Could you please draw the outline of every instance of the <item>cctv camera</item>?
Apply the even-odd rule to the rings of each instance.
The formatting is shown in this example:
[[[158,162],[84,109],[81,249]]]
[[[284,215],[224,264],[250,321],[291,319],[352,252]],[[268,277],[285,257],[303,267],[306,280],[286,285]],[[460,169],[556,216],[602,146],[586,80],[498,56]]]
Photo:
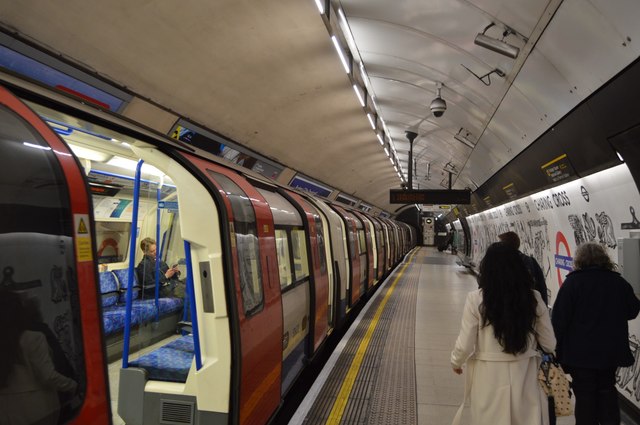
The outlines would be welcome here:
[[[430,108],[432,112],[435,117],[440,117],[443,115],[447,108],[446,102],[439,96],[438,95],[431,103]]]

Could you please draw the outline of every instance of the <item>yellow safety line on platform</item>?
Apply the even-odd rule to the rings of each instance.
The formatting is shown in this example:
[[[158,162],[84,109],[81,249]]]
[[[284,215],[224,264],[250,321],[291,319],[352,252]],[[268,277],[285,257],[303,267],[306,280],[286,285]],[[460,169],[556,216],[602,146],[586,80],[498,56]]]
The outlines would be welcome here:
[[[349,396],[352,390],[364,357],[372,336],[377,326],[380,317],[397,283],[410,263],[414,256],[419,251],[419,247],[411,255],[405,263],[402,269],[398,272],[397,276],[378,307],[358,348],[355,356],[339,392],[326,423],[328,425],[338,425],[341,420],[348,401]]]

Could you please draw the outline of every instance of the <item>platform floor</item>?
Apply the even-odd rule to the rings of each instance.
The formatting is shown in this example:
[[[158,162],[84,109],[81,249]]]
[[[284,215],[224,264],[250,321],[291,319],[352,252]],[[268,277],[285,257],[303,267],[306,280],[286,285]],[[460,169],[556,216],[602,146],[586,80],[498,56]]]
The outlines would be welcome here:
[[[454,374],[450,365],[450,354],[458,334],[462,312],[467,293],[477,288],[476,277],[463,267],[456,264],[456,256],[427,247],[421,247],[410,254],[371,299],[336,350],[289,424],[389,424],[450,425],[463,398],[464,376]],[[558,418],[557,425],[575,424],[573,417]],[[468,407],[465,407],[462,424],[469,424]]]

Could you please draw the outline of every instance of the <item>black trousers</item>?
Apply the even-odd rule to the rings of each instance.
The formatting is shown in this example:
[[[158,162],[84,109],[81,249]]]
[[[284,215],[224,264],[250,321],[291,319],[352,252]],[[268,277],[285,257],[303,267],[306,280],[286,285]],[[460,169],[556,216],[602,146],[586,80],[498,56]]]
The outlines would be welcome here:
[[[603,370],[568,367],[564,369],[572,376],[572,386],[576,401],[575,410],[576,425],[620,425],[620,413],[618,401],[617,391],[615,387],[615,373],[617,368],[603,369]]]

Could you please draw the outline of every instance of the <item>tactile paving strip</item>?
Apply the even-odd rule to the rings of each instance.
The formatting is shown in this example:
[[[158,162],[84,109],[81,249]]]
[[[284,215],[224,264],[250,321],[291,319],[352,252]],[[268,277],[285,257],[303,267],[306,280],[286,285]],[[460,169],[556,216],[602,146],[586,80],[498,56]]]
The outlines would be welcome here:
[[[417,423],[414,349],[415,321],[415,308],[420,267],[409,265],[388,300],[372,335],[340,422],[345,425],[366,424],[400,424],[409,425]],[[357,350],[379,306],[396,277],[395,273],[386,286],[375,300],[357,327],[324,385],[303,423],[311,425],[327,423],[338,394],[356,355]],[[419,252],[413,256],[412,262],[423,256]]]

